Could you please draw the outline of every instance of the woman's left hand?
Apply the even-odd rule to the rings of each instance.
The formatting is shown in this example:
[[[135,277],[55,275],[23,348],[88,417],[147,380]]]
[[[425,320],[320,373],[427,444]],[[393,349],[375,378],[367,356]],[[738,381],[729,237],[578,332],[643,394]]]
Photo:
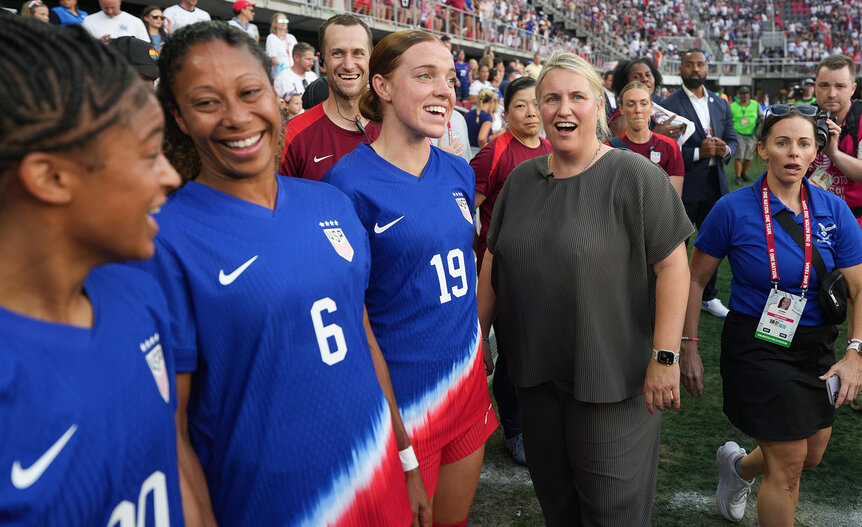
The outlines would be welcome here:
[[[833,365],[820,379],[824,381],[833,375],[838,375],[841,383],[839,392],[835,402],[835,408],[853,401],[862,385],[862,355],[853,350],[847,350],[844,357]]]
[[[408,497],[413,514],[413,521],[410,527],[431,527],[433,519],[432,516],[432,505],[421,479],[420,471],[418,468],[404,473],[407,485]]]
[[[680,393],[679,389],[680,377],[680,368],[678,364],[668,366],[651,359],[646,374],[643,393],[644,393],[647,410],[652,414],[657,410],[661,411],[672,408],[680,409]]]

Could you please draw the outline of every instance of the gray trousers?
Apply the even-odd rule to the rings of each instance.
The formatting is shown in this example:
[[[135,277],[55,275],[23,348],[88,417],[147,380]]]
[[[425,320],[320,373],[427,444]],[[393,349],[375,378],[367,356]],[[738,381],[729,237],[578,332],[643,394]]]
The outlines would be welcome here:
[[[654,498],[660,440],[661,417],[659,412],[649,415],[642,394],[617,403],[602,404],[586,403],[573,399],[571,383],[555,381],[529,388],[518,388],[525,450],[529,471],[548,527],[597,526],[637,527],[649,525]]]

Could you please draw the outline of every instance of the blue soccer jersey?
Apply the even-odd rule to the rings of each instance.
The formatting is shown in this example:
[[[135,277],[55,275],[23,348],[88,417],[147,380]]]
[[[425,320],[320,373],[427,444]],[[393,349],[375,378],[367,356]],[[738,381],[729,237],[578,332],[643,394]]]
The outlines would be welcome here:
[[[474,174],[463,159],[433,147],[421,178],[404,172],[377,155],[369,145],[363,144],[339,161],[323,178],[352,198],[361,221],[369,234],[372,257],[372,267],[366,303],[372,327],[386,358],[399,407],[416,449],[439,448],[458,436],[479,417],[486,417],[490,406],[481,354],[476,295],[476,272],[472,250],[473,232]]]
[[[84,285],[94,311],[93,328],[82,328],[37,320],[0,308],[0,526],[137,526],[160,527],[184,525],[177,472],[173,359],[167,344],[167,306],[157,283],[144,272],[121,266],[106,266],[93,270]]]
[[[234,526],[407,525],[412,519],[388,408],[373,367],[363,324],[363,301],[370,267],[367,237],[348,199],[334,188],[318,182],[278,177],[277,205],[273,211],[192,181],[172,196],[158,217],[161,228],[155,258],[145,264],[163,285],[173,313],[172,326],[178,372],[196,372],[188,410],[191,437],[206,475],[218,524]]]

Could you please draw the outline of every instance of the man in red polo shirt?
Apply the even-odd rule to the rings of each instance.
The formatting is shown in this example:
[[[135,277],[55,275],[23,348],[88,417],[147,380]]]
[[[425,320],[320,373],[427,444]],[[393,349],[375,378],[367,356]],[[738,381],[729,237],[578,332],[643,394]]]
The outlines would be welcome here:
[[[358,108],[359,96],[368,83],[369,60],[372,48],[372,36],[368,26],[357,17],[347,14],[337,14],[325,21],[318,30],[321,68],[328,75],[329,95],[326,100],[290,121],[285,131],[285,143],[279,174],[319,181],[328,170],[344,155],[352,151],[362,142],[373,142],[379,134],[380,126],[362,117]]]

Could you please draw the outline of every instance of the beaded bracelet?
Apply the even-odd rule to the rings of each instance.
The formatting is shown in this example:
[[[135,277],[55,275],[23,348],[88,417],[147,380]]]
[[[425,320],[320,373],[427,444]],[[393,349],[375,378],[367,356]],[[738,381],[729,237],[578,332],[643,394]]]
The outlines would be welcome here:
[[[684,336],[680,338],[683,341],[687,341],[698,342],[700,338],[696,337],[686,337]]]

